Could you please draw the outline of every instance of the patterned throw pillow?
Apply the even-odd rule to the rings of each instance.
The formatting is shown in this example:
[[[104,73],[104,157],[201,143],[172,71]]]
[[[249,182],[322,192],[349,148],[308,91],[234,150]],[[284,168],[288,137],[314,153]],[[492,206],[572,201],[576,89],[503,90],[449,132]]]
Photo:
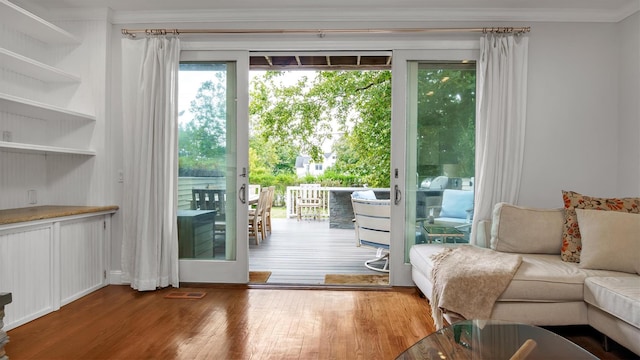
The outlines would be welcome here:
[[[562,238],[561,257],[563,261],[570,262],[580,262],[581,242],[581,237],[576,213],[575,209],[586,209],[612,211],[618,211],[630,213],[640,213],[640,198],[599,198],[587,196],[571,191],[564,191],[563,189],[562,193],[565,211],[564,225]]]

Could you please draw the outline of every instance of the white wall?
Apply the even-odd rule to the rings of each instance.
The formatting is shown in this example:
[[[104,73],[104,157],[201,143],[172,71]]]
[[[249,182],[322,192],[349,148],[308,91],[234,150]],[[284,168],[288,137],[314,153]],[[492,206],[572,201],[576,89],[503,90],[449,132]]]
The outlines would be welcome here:
[[[620,196],[638,196],[640,192],[640,11],[622,21],[618,27],[618,31],[616,35],[619,39],[618,75],[619,79],[619,111],[620,125],[618,135],[618,179],[617,186]]]
[[[640,156],[638,145],[638,100],[637,81],[621,81],[623,72],[638,74],[640,46],[636,35],[625,35],[621,42],[615,38],[629,27],[638,29],[638,14],[621,24],[603,23],[531,23],[529,57],[528,116],[522,188],[519,204],[540,207],[562,207],[561,189],[572,190],[596,196],[638,195],[640,176],[637,168]],[[111,131],[116,134],[122,131],[119,94],[120,58],[120,28],[145,28],[180,27],[180,24],[150,26],[138,25],[114,26],[112,44],[113,91],[110,105],[112,110]],[[420,43],[429,43],[423,37],[409,36],[392,40],[378,37],[358,38],[358,48],[372,50],[389,49],[389,43],[395,41],[402,49]],[[117,214],[113,221],[112,270],[120,269],[121,223]],[[287,46],[287,42],[262,36],[260,42],[250,39],[228,42],[229,47],[242,48],[243,40],[248,44],[261,44],[260,51],[273,44],[281,49]],[[111,146],[114,155],[113,169],[122,168],[122,137],[114,136]],[[320,40],[314,39],[303,45],[299,39],[291,48],[317,46]],[[621,153],[631,162],[635,159],[636,169],[629,169],[620,162]],[[393,27],[430,26],[430,24],[389,24]],[[123,183],[112,187],[115,196],[121,196]],[[446,39],[469,41],[469,36],[450,36]],[[202,24],[194,27],[215,28],[217,24]],[[621,55],[628,53],[635,56],[623,61]],[[479,24],[457,24],[452,26],[478,26]],[[337,28],[336,24],[331,24],[322,28]],[[376,41],[383,44],[381,48],[375,48]],[[444,27],[452,24],[432,24]],[[502,24],[509,26],[530,24]],[[233,24],[241,29],[244,24]],[[439,40],[430,35],[429,40]]]
[[[618,24],[602,23],[589,24],[579,23],[546,23],[532,25],[529,52],[529,77],[524,167],[520,204],[529,206],[546,207],[551,206],[562,207],[561,190],[571,190],[596,196],[617,195],[618,155],[617,141],[619,124],[617,63],[618,59],[618,43],[614,41]]]

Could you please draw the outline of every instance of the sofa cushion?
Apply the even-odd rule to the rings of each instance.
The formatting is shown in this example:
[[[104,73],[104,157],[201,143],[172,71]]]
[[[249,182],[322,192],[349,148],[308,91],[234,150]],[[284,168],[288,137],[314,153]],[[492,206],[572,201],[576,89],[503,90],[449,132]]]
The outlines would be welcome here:
[[[584,280],[588,274],[573,263],[563,262],[558,255],[534,254],[523,254],[522,262],[510,284],[497,301],[506,302],[552,302],[583,301],[583,294]],[[410,261],[412,266],[417,268],[430,279],[433,264],[432,255],[440,252],[445,247],[456,245],[450,244],[419,244],[412,247],[410,251]]]
[[[562,240],[562,232],[564,220],[564,209],[540,209],[517,206],[504,203],[497,203],[493,210],[490,245],[491,249],[504,252],[552,254],[559,254]]]
[[[585,300],[589,305],[594,306],[636,327],[640,328],[640,277],[636,276],[627,276],[623,277],[590,277],[585,280]]]
[[[564,224],[562,238],[561,256],[563,261],[574,262],[579,262],[582,245],[579,226],[575,209],[587,209],[617,211],[631,213],[640,213],[640,198],[599,198],[587,196],[571,191],[562,191],[565,213]]]
[[[580,229],[582,247],[580,261],[580,268],[612,270],[640,274],[640,262],[638,258],[640,254],[640,214],[592,210],[576,209],[577,218]]]
[[[584,281],[587,274],[575,264],[562,261],[559,255],[539,254],[522,254],[523,260],[511,283],[500,297],[498,301],[535,302],[555,302],[582,301]]]

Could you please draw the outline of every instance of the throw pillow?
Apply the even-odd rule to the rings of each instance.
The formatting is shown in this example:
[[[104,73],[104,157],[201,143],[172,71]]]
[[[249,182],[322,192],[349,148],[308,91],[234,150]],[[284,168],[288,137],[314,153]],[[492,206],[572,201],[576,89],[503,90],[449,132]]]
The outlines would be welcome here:
[[[614,211],[604,211],[576,209],[581,236],[582,248],[579,267],[583,268],[609,270],[640,274],[640,263],[638,259],[640,252],[640,214],[627,213]]]
[[[640,198],[600,198],[587,196],[571,191],[563,191],[562,192],[565,211],[565,215],[562,239],[561,256],[562,260],[568,262],[580,262],[580,255],[582,246],[579,226],[575,209],[586,209],[612,211],[624,212],[637,214],[640,213]]]
[[[490,248],[497,251],[519,253],[546,254],[560,254],[560,249],[564,219],[564,209],[544,209],[530,208],[512,205],[505,203],[499,203],[494,206],[491,227],[491,233]]]

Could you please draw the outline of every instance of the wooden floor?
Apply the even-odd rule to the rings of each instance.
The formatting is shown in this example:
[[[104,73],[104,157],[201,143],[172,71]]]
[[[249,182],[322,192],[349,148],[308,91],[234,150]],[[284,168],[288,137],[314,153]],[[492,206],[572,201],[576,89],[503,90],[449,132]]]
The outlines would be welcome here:
[[[227,360],[242,359],[393,359],[408,347],[434,331],[427,301],[419,297],[414,289],[398,288],[379,290],[333,290],[325,289],[303,290],[255,288],[232,286],[181,288],[180,291],[202,291],[207,293],[202,299],[167,299],[163,297],[176,289],[166,289],[153,292],[138,292],[127,286],[112,285],[88,295],[50,314],[9,331],[10,340],[5,349],[11,360],[26,359],[221,359]],[[598,333],[588,327],[552,329],[591,352],[601,360],[638,359],[634,355],[614,344],[612,352],[605,353],[600,346]]]
[[[183,300],[163,298],[171,289],[140,293],[126,286],[113,285],[100,290],[70,304],[56,312],[9,331],[10,343],[5,347],[10,360],[25,359],[296,359],[393,359],[406,348],[433,331],[433,325],[426,302],[411,289],[375,291],[252,289],[244,287],[206,288],[190,289],[208,292],[204,298]]]
[[[276,218],[272,220],[273,232],[259,245],[255,245],[255,239],[250,238],[249,267],[251,271],[271,271],[272,274],[268,281],[269,284],[293,284],[314,285],[323,284],[325,274],[382,274],[364,267],[364,262],[375,257],[375,249],[368,247],[357,247],[355,239],[355,229],[331,229],[327,220],[317,221]]]

